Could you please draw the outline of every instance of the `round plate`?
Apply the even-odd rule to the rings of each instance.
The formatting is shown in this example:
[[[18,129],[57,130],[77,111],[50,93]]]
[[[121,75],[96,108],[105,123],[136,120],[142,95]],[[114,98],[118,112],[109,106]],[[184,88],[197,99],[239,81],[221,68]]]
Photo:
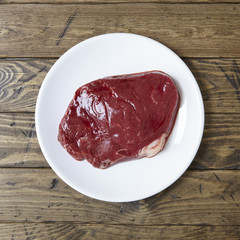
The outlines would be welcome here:
[[[117,202],[136,201],[153,195],[165,189],[178,179],[185,171],[191,163],[199,147],[202,137],[204,125],[204,109],[202,97],[196,81],[191,72],[182,60],[172,51],[160,43],[148,38],[139,35],[122,33],[113,33],[98,36],[88,39],[76,45],[59,58],[48,73],[42,85],[38,96],[36,108],[36,127],[39,144],[45,157],[49,164],[59,177],[74,189],[93,198],[106,201]],[[73,159],[60,144],[57,139],[59,124],[76,90],[82,85],[94,80],[108,76],[142,72],[152,70],[162,70],[171,76],[175,82],[181,97],[180,109],[173,130],[163,151],[151,158],[145,158],[138,160],[122,162],[104,170],[96,169],[85,160],[80,162]]]

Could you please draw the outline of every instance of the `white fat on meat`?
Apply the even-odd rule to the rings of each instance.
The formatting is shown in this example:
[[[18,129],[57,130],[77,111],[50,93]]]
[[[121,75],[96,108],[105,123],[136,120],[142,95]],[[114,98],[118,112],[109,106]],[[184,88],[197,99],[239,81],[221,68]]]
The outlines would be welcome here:
[[[112,164],[113,162],[108,159],[107,159],[103,161],[102,160],[99,167],[100,169],[104,169],[108,166]]]
[[[160,138],[153,141],[153,142],[146,146],[141,149],[138,154],[138,157],[142,158],[143,157],[151,157],[155,156],[158,152],[162,151],[165,145],[166,141],[167,134],[162,134]]]

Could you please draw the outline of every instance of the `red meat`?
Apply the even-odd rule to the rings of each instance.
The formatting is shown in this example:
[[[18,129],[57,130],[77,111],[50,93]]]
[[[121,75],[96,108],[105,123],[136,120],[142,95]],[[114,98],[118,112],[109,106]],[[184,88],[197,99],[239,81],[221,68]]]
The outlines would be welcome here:
[[[180,99],[177,89],[172,79],[166,74],[160,71],[152,71],[140,73],[107,77],[91,82],[79,88],[75,93],[74,97],[60,123],[58,139],[61,144],[74,159],[79,160],[87,159],[94,167],[103,169],[119,161],[145,157],[151,157],[155,155],[163,149],[174,125],[175,119],[178,111]]]

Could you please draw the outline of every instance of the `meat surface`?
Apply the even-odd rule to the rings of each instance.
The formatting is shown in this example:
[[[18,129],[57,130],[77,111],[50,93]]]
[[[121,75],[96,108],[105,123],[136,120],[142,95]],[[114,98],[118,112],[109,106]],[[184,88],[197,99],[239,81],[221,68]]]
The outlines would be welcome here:
[[[172,79],[166,74],[160,71],[152,71],[140,73],[107,77],[89,83],[81,87],[76,91],[73,99],[70,103],[60,123],[59,128],[58,140],[71,156],[77,160],[81,160],[85,159],[95,167],[103,169],[117,162],[136,158],[151,157],[155,155],[163,149],[174,125],[179,106],[180,99],[178,91]]]

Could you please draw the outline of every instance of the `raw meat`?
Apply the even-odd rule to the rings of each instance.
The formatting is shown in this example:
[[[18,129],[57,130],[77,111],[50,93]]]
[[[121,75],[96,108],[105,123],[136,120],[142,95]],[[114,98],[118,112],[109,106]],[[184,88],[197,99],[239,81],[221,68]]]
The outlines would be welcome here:
[[[103,169],[117,162],[136,158],[151,157],[155,155],[163,149],[174,125],[175,119],[178,111],[180,99],[177,89],[172,79],[166,74],[160,71],[151,71],[140,73],[115,76],[103,78],[89,83],[79,88],[75,93],[74,97],[60,123],[59,130],[58,140],[71,156],[77,160],[81,160],[86,159],[95,167]]]

